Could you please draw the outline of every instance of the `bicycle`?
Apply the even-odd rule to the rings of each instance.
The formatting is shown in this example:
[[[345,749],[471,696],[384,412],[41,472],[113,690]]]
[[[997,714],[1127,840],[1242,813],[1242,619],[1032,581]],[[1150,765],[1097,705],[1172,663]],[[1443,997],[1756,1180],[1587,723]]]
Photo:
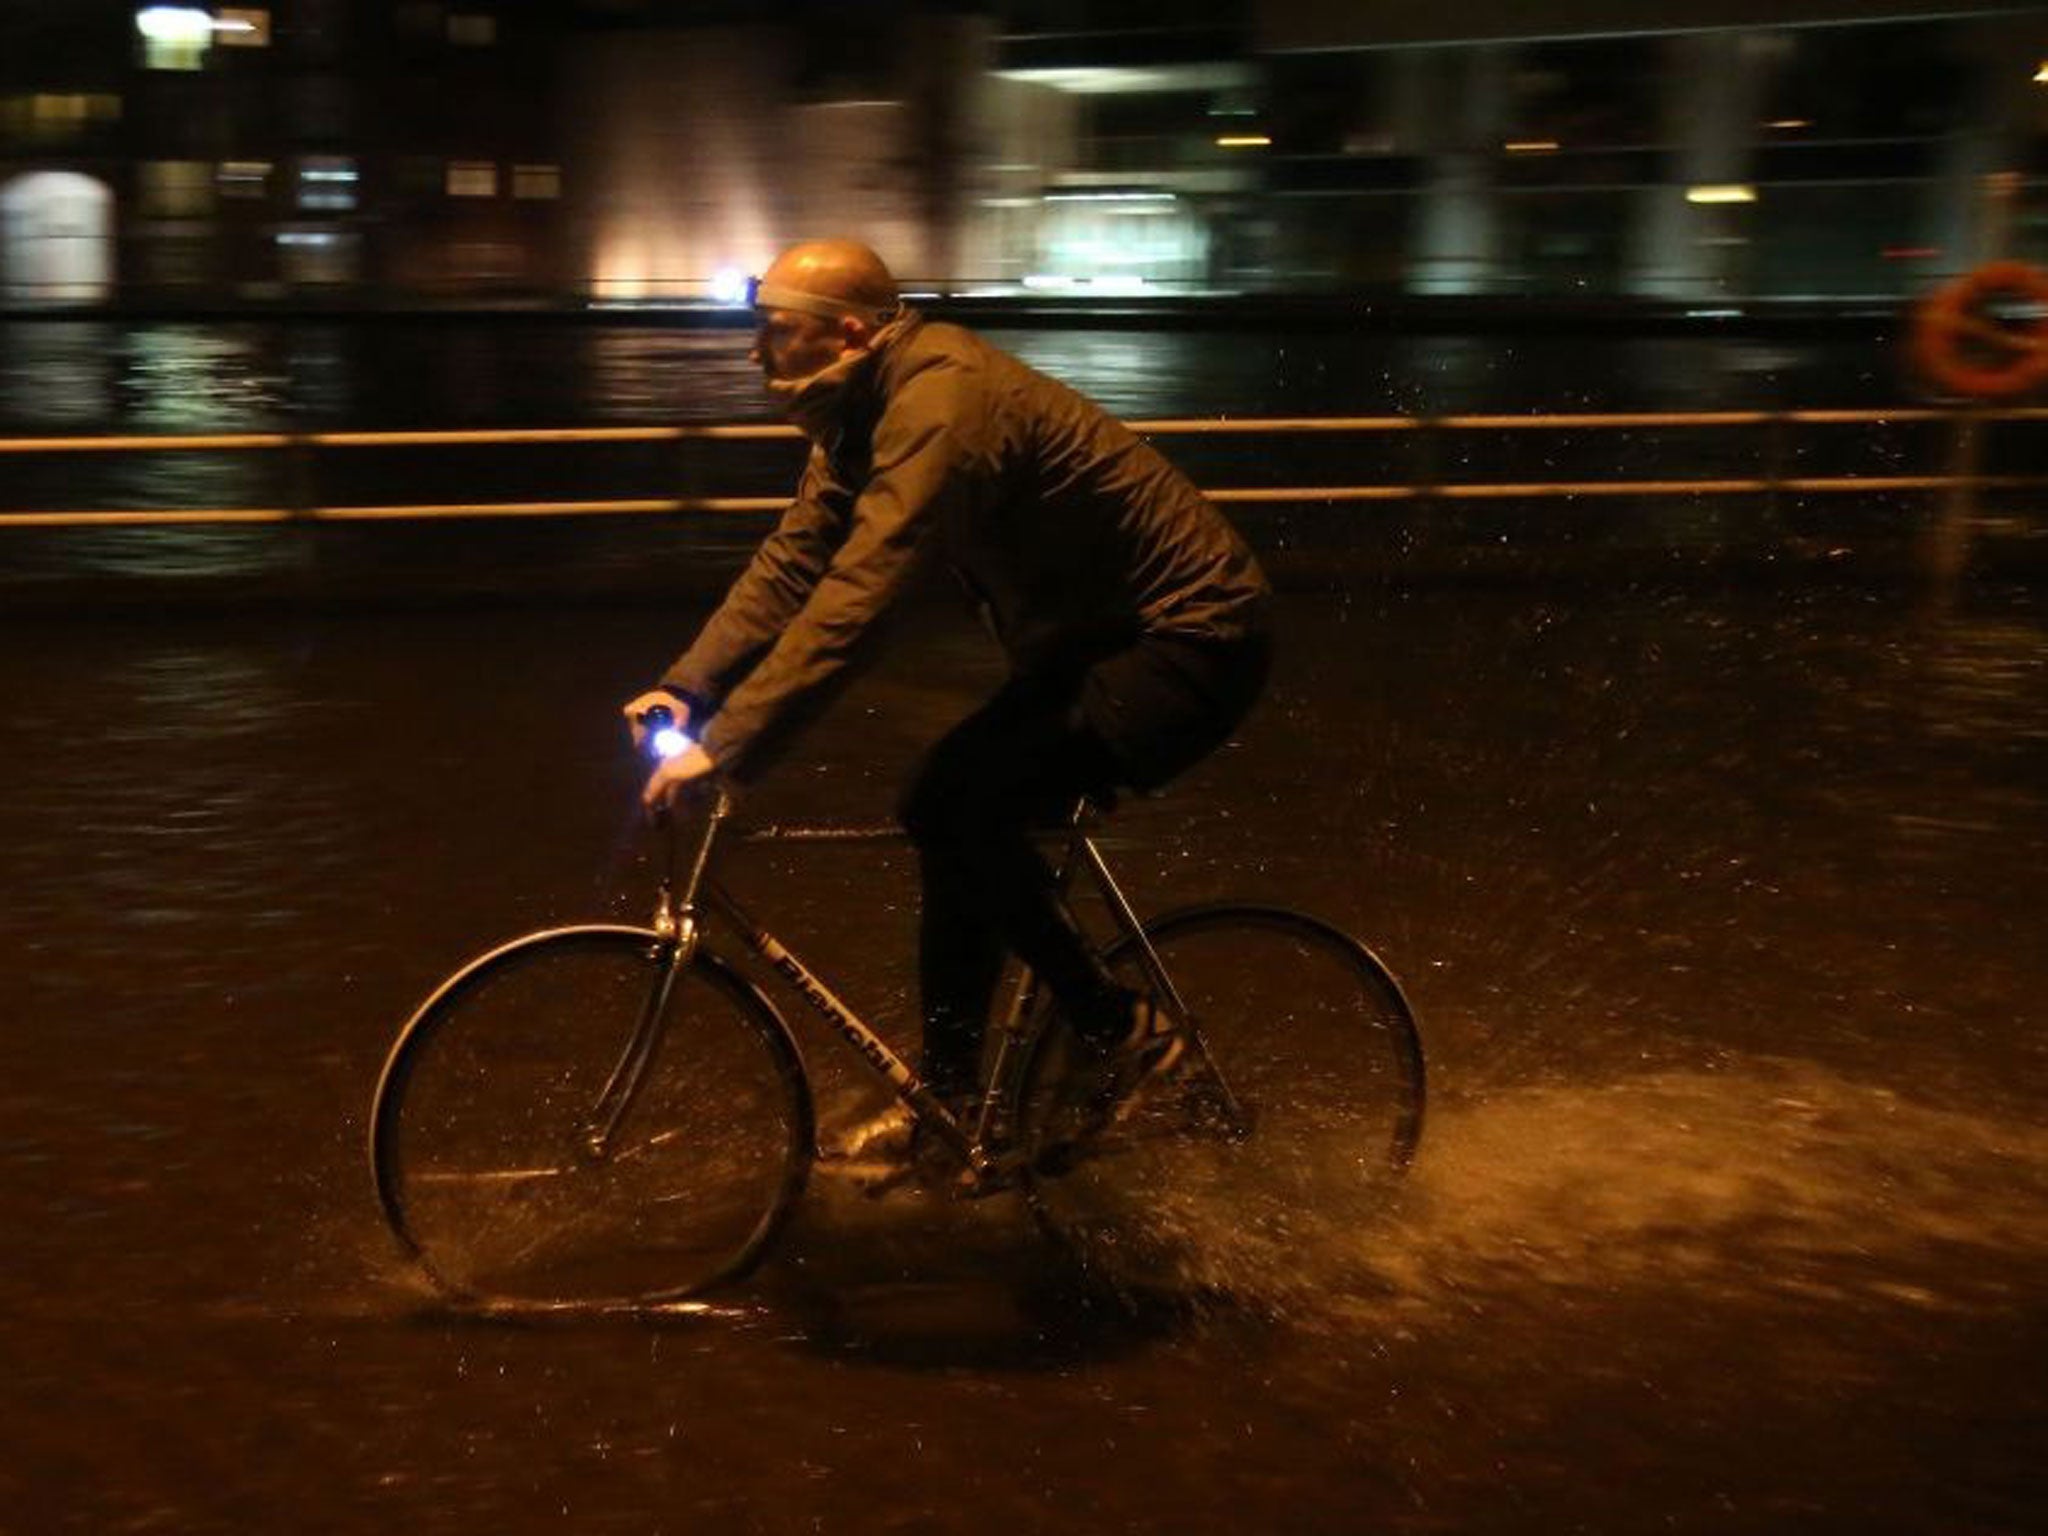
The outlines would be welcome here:
[[[717,790],[679,883],[677,823],[650,926],[590,924],[535,931],[480,955],[442,982],[403,1026],[380,1073],[370,1119],[370,1155],[382,1212],[408,1258],[452,1301],[485,1306],[577,1307],[669,1304],[743,1277],[770,1246],[801,1197],[817,1152],[810,1081],[790,1025],[762,985],[706,938],[714,922],[787,986],[913,1111],[953,1193],[970,1199],[1019,1190],[1042,1226],[1098,1275],[1119,1284],[1200,1283],[1216,1268],[1217,1247],[1293,1243],[1306,1223],[1347,1219],[1332,1191],[1370,1195],[1407,1168],[1421,1135],[1426,1088],[1420,1034],[1397,979],[1366,945],[1323,920],[1280,906],[1209,902],[1141,921],[1109,872],[1083,799],[1068,822],[1059,880],[1088,875],[1116,927],[1103,955],[1116,974],[1147,989],[1187,1038],[1180,1064],[1119,1109],[1109,1124],[1075,1092],[1070,1037],[1049,994],[1025,971],[1010,989],[977,1105],[956,1115],[832,987],[710,877],[711,858],[732,803]],[[892,829],[761,827],[743,838],[842,841],[902,836]]]

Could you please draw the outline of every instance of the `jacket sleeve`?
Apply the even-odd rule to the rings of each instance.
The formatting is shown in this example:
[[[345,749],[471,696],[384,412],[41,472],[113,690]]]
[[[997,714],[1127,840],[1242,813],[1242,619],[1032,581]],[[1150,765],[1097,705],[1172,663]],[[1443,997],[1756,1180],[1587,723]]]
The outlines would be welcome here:
[[[804,606],[846,534],[852,497],[832,476],[824,453],[813,447],[796,497],[685,653],[663,675],[661,682],[710,708],[733,687]]]
[[[825,685],[844,670],[875,621],[909,582],[933,531],[955,503],[973,496],[986,478],[975,473],[971,443],[975,435],[968,417],[973,394],[954,368],[941,366],[914,374],[897,387],[874,430],[872,471],[853,506],[849,532],[801,607],[751,674],[731,694],[700,738],[704,748],[727,774],[745,780],[770,740],[798,727],[823,701]]]

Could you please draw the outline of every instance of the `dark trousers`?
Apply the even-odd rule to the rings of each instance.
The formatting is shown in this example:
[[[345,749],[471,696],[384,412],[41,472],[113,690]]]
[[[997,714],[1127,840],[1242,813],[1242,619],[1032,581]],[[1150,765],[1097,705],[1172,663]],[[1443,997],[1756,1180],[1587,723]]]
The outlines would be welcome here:
[[[1015,953],[1049,986],[1068,1017],[1081,1032],[1104,1038],[1126,1026],[1131,997],[1102,967],[1076,923],[1031,832],[1061,822],[1079,797],[1124,787],[1155,788],[1218,746],[1248,711],[1264,682],[1269,654],[1263,636],[1239,642],[1198,642],[1151,637],[1087,666],[1017,676],[933,746],[905,796],[900,816],[919,854],[921,874],[920,979],[925,1025],[922,1075],[940,1094],[965,1099],[977,1085],[980,1052],[1005,953]]]

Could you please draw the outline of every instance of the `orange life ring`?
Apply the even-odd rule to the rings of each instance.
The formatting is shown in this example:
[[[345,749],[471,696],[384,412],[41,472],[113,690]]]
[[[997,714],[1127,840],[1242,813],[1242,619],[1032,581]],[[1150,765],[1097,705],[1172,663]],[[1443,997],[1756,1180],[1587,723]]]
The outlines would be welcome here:
[[[1920,304],[1913,317],[1909,341],[1913,362],[1922,375],[1948,393],[1980,399],[2005,399],[2028,392],[2048,380],[2048,273],[2020,261],[1993,262],[1942,286]],[[1997,299],[2015,300],[2042,309],[2041,316],[2019,323],[2004,323],[1987,312],[1988,303]]]

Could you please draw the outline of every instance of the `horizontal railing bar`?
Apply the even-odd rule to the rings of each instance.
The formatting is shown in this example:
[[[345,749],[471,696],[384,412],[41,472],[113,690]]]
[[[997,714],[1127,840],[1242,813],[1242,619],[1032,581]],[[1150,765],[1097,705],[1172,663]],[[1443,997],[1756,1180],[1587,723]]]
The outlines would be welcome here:
[[[322,447],[399,447],[416,446],[632,442],[702,440],[795,439],[802,435],[798,427],[772,423],[650,427],[547,429],[468,429],[397,432],[324,432],[308,434],[301,440]]]
[[[262,434],[170,435],[138,435],[99,437],[33,438],[0,438],[0,453],[137,452],[164,451],[272,449],[290,446],[296,440],[290,434]]]
[[[527,502],[321,507],[304,514],[315,521],[354,521],[541,516],[605,516],[686,513],[720,514],[780,511],[790,503],[788,497],[735,497],[601,501]]]
[[[302,516],[285,509],[235,508],[202,510],[143,509],[77,510],[37,510],[0,512],[0,526],[17,527],[175,526],[180,525],[273,524],[291,522]]]
[[[1790,410],[1777,414],[1776,419],[1788,424],[1809,425],[1857,424],[1884,424],[1896,422],[1919,422],[1960,418],[1968,413],[1916,407],[1882,411],[1864,410],[1811,409]],[[2002,419],[2023,419],[2025,412],[1983,413]]]
[[[1768,424],[1773,418],[1772,412],[1733,412],[1666,413],[1660,412],[1619,413],[1454,415],[1431,418],[1430,425],[1451,430],[1514,430],[1536,428],[1580,430],[1652,427],[1709,427]]]
[[[1285,501],[1381,501],[1410,499],[1427,493],[1413,486],[1373,485],[1356,487],[1232,488],[1206,489],[1201,493],[1212,502],[1233,504]]]
[[[1706,479],[1515,483],[1472,483],[1419,486],[1296,487],[1216,489],[1204,493],[1218,503],[1388,502],[1424,499],[1489,500],[1662,495],[1733,495],[1771,492],[1821,493],[1974,488],[2000,490],[2048,488],[2048,477],[2036,476],[1925,476]],[[0,527],[148,526],[152,525],[426,520],[467,518],[679,514],[742,514],[780,511],[788,502],[779,496],[625,501],[586,501],[322,507],[297,514],[283,509],[0,511]]]
[[[1375,416],[1334,418],[1176,418],[1133,420],[1125,423],[1132,432],[1147,435],[1246,435],[1265,432],[1280,433],[1331,433],[1415,430],[1427,424],[1428,418],[1412,416]]]
[[[1174,436],[1390,432],[1428,430],[1605,430],[1656,427],[1692,428],[1744,426],[1880,424],[1974,418],[1987,421],[2048,421],[2048,407],[2010,407],[1973,412],[1923,407],[1877,409],[1803,409],[1780,411],[1461,414],[1310,418],[1163,418],[1131,421],[1129,427],[1140,434]],[[802,436],[796,427],[780,423],[730,423],[724,424],[631,427],[189,434],[0,438],[0,453],[159,452],[275,449],[302,446],[327,448],[651,442],[698,440],[795,440]]]
[[[319,432],[306,435],[304,441],[323,447],[478,445],[587,442],[676,441],[680,430],[672,427],[639,428],[537,429],[478,429],[399,432]]]
[[[1529,499],[1560,496],[1700,495],[1747,494],[1770,490],[1770,482],[1760,478],[1707,480],[1655,480],[1536,483],[1470,483],[1436,486],[1427,493],[1449,499]]]

